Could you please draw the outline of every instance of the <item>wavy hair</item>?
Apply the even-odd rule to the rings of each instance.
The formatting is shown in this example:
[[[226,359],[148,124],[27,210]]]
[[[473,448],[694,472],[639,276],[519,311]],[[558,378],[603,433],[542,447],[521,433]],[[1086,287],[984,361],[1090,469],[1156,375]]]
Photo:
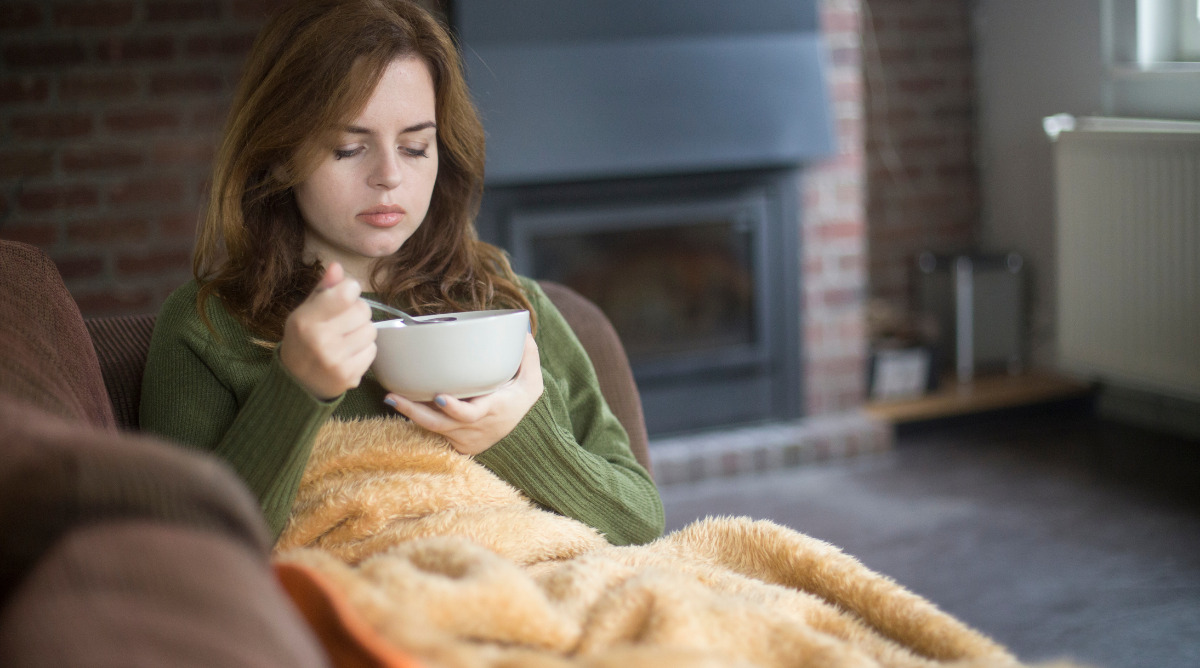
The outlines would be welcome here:
[[[425,221],[396,253],[376,261],[381,283],[367,286],[391,303],[403,303],[418,313],[499,308],[531,308],[502,250],[479,240],[474,224],[482,195],[485,154],[484,132],[466,86],[457,47],[443,26],[423,8],[407,0],[301,0],[278,13],[258,34],[238,86],[215,160],[208,205],[198,231],[192,270],[201,287],[197,302],[202,315],[207,298],[216,294],[237,319],[264,341],[280,341],[287,317],[314,288],[322,272],[321,263],[304,260],[305,227],[292,192],[325,158],[335,132],[363,110],[387,66],[397,58],[416,56],[430,67],[435,90],[439,169]]]

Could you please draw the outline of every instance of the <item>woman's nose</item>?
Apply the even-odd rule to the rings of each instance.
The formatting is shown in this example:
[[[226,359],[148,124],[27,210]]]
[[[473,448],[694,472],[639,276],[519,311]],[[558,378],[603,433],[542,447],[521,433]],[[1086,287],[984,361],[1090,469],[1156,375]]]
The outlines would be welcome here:
[[[394,189],[400,184],[401,178],[399,159],[395,152],[384,152],[375,163],[370,178],[370,186],[387,190]]]

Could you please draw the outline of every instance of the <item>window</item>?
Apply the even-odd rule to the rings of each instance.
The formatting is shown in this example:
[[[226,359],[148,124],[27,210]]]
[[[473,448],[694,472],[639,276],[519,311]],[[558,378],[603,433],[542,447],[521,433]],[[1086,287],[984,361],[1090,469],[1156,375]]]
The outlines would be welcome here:
[[[1175,63],[1194,63],[1200,60],[1200,3],[1196,0],[1138,0],[1136,18],[1137,64],[1143,68],[1152,68]]]
[[[1104,113],[1115,116],[1196,120],[1200,116],[1200,61],[1200,0],[1102,0],[1106,70],[1104,86]]]

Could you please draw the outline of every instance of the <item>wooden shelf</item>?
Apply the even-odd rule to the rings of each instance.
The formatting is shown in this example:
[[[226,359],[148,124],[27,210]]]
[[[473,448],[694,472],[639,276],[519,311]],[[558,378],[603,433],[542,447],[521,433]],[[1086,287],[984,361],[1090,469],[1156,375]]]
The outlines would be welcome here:
[[[1054,401],[1085,397],[1092,391],[1092,387],[1078,381],[1042,372],[1030,372],[1016,375],[1002,374],[980,376],[968,384],[961,384],[953,377],[941,380],[937,390],[929,394],[908,399],[868,402],[864,408],[870,415],[896,423],[903,423],[969,414]]]

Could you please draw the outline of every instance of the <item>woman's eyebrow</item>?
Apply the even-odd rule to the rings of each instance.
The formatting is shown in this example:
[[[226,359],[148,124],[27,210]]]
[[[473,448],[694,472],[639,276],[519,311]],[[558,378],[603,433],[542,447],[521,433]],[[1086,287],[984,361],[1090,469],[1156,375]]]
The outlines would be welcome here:
[[[436,129],[436,123],[432,121],[426,121],[400,130],[400,134],[405,134],[431,128]],[[345,128],[346,133],[360,135],[370,135],[377,134],[372,130],[360,126],[350,125]]]

